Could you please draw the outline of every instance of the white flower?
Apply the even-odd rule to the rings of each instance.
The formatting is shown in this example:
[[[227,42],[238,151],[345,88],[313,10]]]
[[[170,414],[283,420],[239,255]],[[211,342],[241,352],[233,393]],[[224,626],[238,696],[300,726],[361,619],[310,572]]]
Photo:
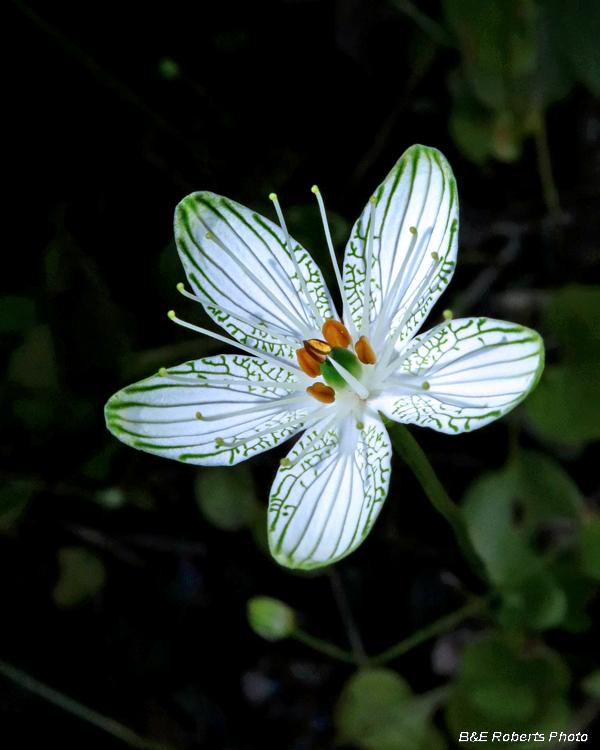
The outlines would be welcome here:
[[[342,297],[343,317],[339,316],[318,268],[306,250],[289,238],[276,196],[272,195],[281,226],[224,197],[206,192],[190,194],[176,207],[175,220],[177,247],[194,295],[179,287],[183,294],[196,300],[237,342],[169,316],[179,323],[238,347],[244,353],[215,356],[185,363],[123,389],[109,400],[106,410],[108,428],[120,439],[133,447],[196,465],[233,465],[305,431],[281,463],[270,494],[269,540],[273,556],[284,566],[307,569],[332,563],[353,551],[367,536],[389,491],[391,444],[379,412],[394,421],[421,425],[452,434],[479,428],[509,411],[533,389],[543,369],[543,343],[537,332],[506,322],[483,318],[451,319],[416,337],[419,327],[453,275],[457,250],[458,204],[455,180],[450,167],[440,151],[417,145],[409,148],[375,192],[353,229],[345,254],[342,279],[337,268],[320,192],[315,188]]]

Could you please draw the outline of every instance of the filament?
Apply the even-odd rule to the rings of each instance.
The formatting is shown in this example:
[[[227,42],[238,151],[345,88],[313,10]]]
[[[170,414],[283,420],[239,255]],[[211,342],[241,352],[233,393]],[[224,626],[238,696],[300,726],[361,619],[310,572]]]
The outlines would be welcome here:
[[[398,272],[390,291],[386,296],[379,314],[375,331],[374,338],[377,339],[380,333],[380,328],[385,325],[385,320],[390,306],[396,298],[401,284],[405,281],[404,272],[407,261],[413,251],[418,239],[418,230],[414,227],[410,227],[409,230],[412,235],[408,249],[404,260],[402,266]]]
[[[238,313],[224,307],[219,303],[214,303],[210,301],[205,301],[196,295],[185,290],[183,283],[180,282],[177,286],[177,290],[184,296],[201,304],[205,307],[211,307],[237,320],[262,332],[271,337],[276,339],[282,344],[293,349],[298,348],[298,341],[290,338],[282,334],[277,333],[263,324],[254,322],[241,317]],[[247,336],[254,338],[259,342],[267,343],[262,339],[248,332]],[[226,327],[226,320],[221,324]]]
[[[368,339],[370,335],[370,319],[371,297],[371,291],[370,287],[371,283],[373,246],[374,236],[375,211],[376,199],[372,196],[369,200],[371,207],[366,252],[367,250],[363,306],[363,312],[361,324],[361,331]]]
[[[269,196],[273,203],[280,223],[281,228],[284,234],[287,248],[292,261],[303,292],[309,305],[310,306],[318,328],[321,329],[324,323],[324,321],[310,293],[296,257],[295,251],[292,244],[278,199],[276,193],[271,193]]]
[[[305,335],[309,333],[309,330],[304,322],[303,322],[283,304],[251,270],[245,265],[242,262],[212,231],[207,231],[206,238],[213,241],[240,267],[281,311],[294,322],[294,323]],[[234,234],[245,244],[244,240],[236,233]]]
[[[178,318],[173,310],[168,312],[169,318],[179,325],[201,334],[208,336],[244,351],[252,356],[262,360],[266,361],[291,373],[296,377],[300,371],[296,368],[281,361],[261,351],[260,352],[237,341],[200,327]]]
[[[353,320],[351,314],[345,291],[336,258],[324,205],[323,200],[318,188],[315,184],[310,190],[316,195],[324,228],[327,243],[335,273],[341,295],[344,312],[344,319],[353,339],[358,339],[358,333]]]

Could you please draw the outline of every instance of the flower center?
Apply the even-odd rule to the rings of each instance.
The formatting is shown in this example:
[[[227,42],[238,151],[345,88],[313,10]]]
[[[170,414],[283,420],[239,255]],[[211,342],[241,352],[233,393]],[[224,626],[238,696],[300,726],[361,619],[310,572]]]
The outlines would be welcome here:
[[[344,375],[344,370],[360,382],[363,371],[363,367],[354,353],[345,348],[337,347],[332,348],[328,357],[319,367],[325,381],[333,388],[337,391],[348,391],[351,387]],[[340,373],[340,368],[336,368],[334,363],[340,365],[343,369]]]
[[[332,404],[336,395],[355,393],[361,400],[367,400],[369,392],[362,382],[364,375],[363,365],[373,365],[377,359],[366,336],[361,336],[354,347],[356,354],[348,348],[352,342],[352,338],[343,323],[329,318],[323,325],[323,334],[326,340],[316,339],[305,340],[302,348],[296,351],[298,362],[304,373],[313,378],[321,375],[326,382],[307,387],[306,392],[319,401]]]

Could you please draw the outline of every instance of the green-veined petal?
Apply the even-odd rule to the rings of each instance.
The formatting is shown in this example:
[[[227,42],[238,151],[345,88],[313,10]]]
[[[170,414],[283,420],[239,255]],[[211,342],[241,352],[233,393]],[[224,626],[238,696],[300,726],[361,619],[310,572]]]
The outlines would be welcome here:
[[[310,414],[320,405],[305,393],[302,372],[297,377],[287,370],[253,357],[238,355],[220,355],[190,362],[168,370],[166,376],[157,375],[125,388],[113,396],[108,402],[105,409],[107,425],[113,434],[128,445],[155,454],[195,464],[208,465],[231,465],[271,448],[305,428],[306,424],[299,420],[306,418],[306,423],[311,424]],[[232,441],[241,441],[242,445],[227,446]],[[225,441],[225,445],[217,445],[217,438]],[[281,387],[266,384],[281,383]]]
[[[356,327],[364,332],[363,314],[365,307],[369,227],[372,209],[374,213],[373,243],[370,279],[370,325],[371,341],[375,349],[400,326],[400,342],[410,338],[417,332],[430,309],[450,281],[456,262],[458,227],[458,199],[455,179],[447,159],[436,149],[415,144],[406,151],[373,195],[376,205],[368,204],[353,228],[344,259],[344,286]],[[418,230],[415,235],[410,228]]]
[[[399,422],[420,424],[450,434],[476,429],[505,414],[525,398],[538,382],[544,363],[544,348],[542,339],[535,331],[512,323],[484,318],[466,318],[439,325],[426,334],[416,337],[399,359],[399,367],[389,379],[383,395],[374,401],[373,406],[390,418]]]
[[[287,456],[292,465],[279,468],[271,491],[269,511],[269,536],[271,551],[280,564],[293,568],[314,568],[330,564],[344,557],[359,546],[370,530],[388,493],[390,470],[391,446],[387,432],[379,418],[366,415],[363,428],[359,430],[352,416],[347,416],[319,439],[310,442],[326,424],[326,419],[304,435]],[[294,464],[302,452],[302,457]]]
[[[315,305],[322,318],[335,317],[332,301],[320,271],[306,250],[292,240],[296,259],[305,282],[303,289],[287,248],[283,231],[271,221],[233,201],[209,192],[198,192],[187,196],[178,204],[175,214],[175,233],[178,250],[189,282],[211,316],[233,336],[247,345],[261,349],[270,355],[294,359],[294,346],[281,341],[281,337],[287,337],[301,347],[301,341],[320,333],[321,325],[315,319]],[[312,299],[312,304],[305,298],[305,288]]]

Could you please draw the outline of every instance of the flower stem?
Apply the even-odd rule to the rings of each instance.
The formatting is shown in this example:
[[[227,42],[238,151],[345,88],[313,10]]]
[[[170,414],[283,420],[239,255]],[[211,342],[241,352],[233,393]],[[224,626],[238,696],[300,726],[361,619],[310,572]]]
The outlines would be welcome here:
[[[376,656],[370,659],[370,663],[375,666],[383,665],[399,657],[430,639],[453,629],[462,622],[472,616],[485,611],[486,605],[485,599],[474,597],[469,602],[459,609],[439,619],[427,626],[417,631],[408,637]]]
[[[481,561],[474,549],[467,530],[461,510],[451,499],[437,477],[427,457],[413,436],[405,425],[387,419],[382,415],[390,436],[393,446],[412,471],[422,486],[429,499],[437,511],[442,514],[454,530],[460,548],[474,570],[482,580],[486,580],[485,572]]]
[[[356,664],[365,665],[368,661],[357,625],[352,614],[341,576],[335,565],[331,565],[327,570],[330,580],[332,591],[350,643],[354,660]]]
[[[50,702],[75,716],[96,726],[120,740],[124,743],[141,750],[173,750],[172,746],[167,745],[157,741],[141,737],[128,728],[113,719],[109,718],[61,693],[53,688],[35,679],[25,672],[5,662],[0,659],[0,674],[26,689]]]
[[[555,216],[560,214],[560,208],[559,195],[556,187],[553,178],[550,154],[548,144],[545,117],[545,112],[541,111],[538,115],[538,123],[535,132],[535,136],[538,167],[543,193],[545,203],[550,215]]]
[[[295,629],[291,636],[305,645],[333,659],[350,664],[356,664],[356,658],[351,654],[326,641],[324,641],[299,629]]]

